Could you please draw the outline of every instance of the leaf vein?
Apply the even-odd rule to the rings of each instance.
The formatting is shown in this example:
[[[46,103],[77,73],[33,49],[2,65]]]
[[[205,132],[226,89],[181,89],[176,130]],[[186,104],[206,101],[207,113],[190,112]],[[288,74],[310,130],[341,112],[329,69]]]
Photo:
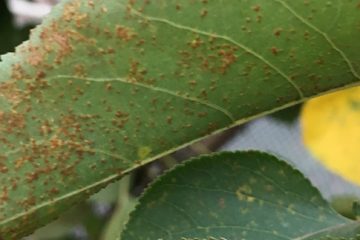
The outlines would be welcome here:
[[[158,87],[133,81],[130,81],[124,78],[100,78],[84,77],[80,77],[68,75],[58,75],[47,79],[49,80],[69,78],[87,81],[100,82],[106,82],[115,81],[131,85],[136,86],[163,93],[188,101],[194,102],[220,112],[226,116],[232,123],[236,121],[235,117],[226,109],[216,104],[193,97],[178,94],[168,89]]]
[[[155,22],[159,22],[173,27],[179,29],[188,31],[202,35],[216,38],[225,40],[242,49],[246,52],[251,54],[252,55],[256,58],[263,62],[270,67],[276,72],[280,75],[296,90],[298,94],[300,99],[301,99],[305,98],[304,94],[298,85],[287,75],[281,70],[266,59],[261,55],[250,48],[235,40],[228,36],[207,32],[202,30],[179,24],[178,24],[167,19],[159,18],[145,15],[132,8],[130,8],[136,15],[145,19],[149,21]]]
[[[286,3],[282,0],[274,0],[280,4],[291,13],[301,22],[312,29],[319,34],[325,38],[325,39],[334,50],[340,54],[340,55],[348,66],[350,70],[350,71],[356,79],[360,80],[360,76],[356,71],[353,65],[350,60],[347,56],[344,51],[339,48],[332,40],[328,35],[327,33],[321,30],[313,24],[312,23],[308,21],[298,13]]]

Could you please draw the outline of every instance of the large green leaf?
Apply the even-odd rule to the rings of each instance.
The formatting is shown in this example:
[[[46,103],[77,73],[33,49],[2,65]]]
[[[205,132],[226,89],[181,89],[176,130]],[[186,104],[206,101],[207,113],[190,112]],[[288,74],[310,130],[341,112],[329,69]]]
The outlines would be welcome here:
[[[3,56],[0,65],[0,234],[4,239],[16,239],[57,216],[59,212],[137,167],[212,133],[303,101],[312,96],[358,83],[360,67],[360,45],[356,39],[360,39],[359,22],[360,18],[358,1],[233,0],[192,0],[127,1],[123,0],[64,0],[32,35],[29,41],[17,48],[16,53]]]
[[[349,240],[360,235],[360,223],[346,219],[334,211],[318,192],[302,174],[275,157],[264,153],[256,152],[240,152],[236,153],[223,153],[202,157],[186,163],[169,172],[149,188],[140,200],[140,204],[132,214],[121,239],[131,240],[186,239],[217,239],[236,240],[240,239],[253,240],[265,239],[269,240],[294,239],[335,239],[326,237],[345,237]]]

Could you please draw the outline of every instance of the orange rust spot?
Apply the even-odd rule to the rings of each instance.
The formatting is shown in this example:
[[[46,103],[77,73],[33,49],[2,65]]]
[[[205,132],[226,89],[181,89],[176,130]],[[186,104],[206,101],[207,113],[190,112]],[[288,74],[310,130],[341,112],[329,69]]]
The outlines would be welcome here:
[[[8,167],[6,166],[4,166],[6,165],[0,162],[0,173],[3,173],[4,174],[8,172]]]
[[[23,91],[20,90],[15,82],[7,82],[3,83],[0,83],[0,97],[4,97],[8,102],[14,105],[16,105],[19,103],[26,97]]]
[[[188,44],[192,47],[191,48],[195,49],[199,47],[203,44],[203,42],[198,36],[197,38],[193,40]]]
[[[104,5],[103,7],[102,5],[101,10],[103,13],[107,13],[108,11],[108,10]]]
[[[54,138],[50,140],[50,145],[51,149],[56,149],[63,146],[64,145],[64,141],[62,139],[56,138]]]
[[[49,192],[51,195],[55,195],[59,193],[59,190],[57,188],[53,187],[54,188],[51,188]]]
[[[37,172],[33,172],[31,173],[27,173],[26,175],[26,179],[28,183],[30,183],[38,179],[39,176]]]
[[[22,201],[19,203],[25,208],[29,208],[35,205],[36,205],[36,200],[35,196],[30,196],[26,198]]]
[[[272,54],[276,56],[276,54],[277,56],[279,52],[278,48],[274,47],[272,47],[271,50]]]
[[[168,124],[172,124],[173,118],[172,116],[168,116],[166,121],[167,121]]]
[[[260,5],[256,5],[252,7],[252,10],[256,12],[260,12],[261,8]]]
[[[25,118],[23,114],[19,113],[4,113],[0,115],[2,122],[4,122],[6,127],[4,130],[9,133],[12,133],[22,129],[25,128],[26,124],[25,123]]]
[[[110,83],[108,83],[104,86],[107,88],[105,89],[109,91],[112,90],[112,84]]]
[[[22,157],[18,159],[15,161],[15,168],[16,170],[22,167],[27,160],[25,157]]]
[[[29,45],[28,48],[29,56],[28,54],[27,62],[32,66],[36,66],[40,65],[43,61],[44,57],[45,54],[37,47],[36,47]]]
[[[25,70],[22,68],[21,64],[17,63],[12,66],[11,78],[15,80],[21,80],[25,78],[26,76]]]
[[[81,41],[85,43],[84,38],[81,34],[68,30],[60,30],[61,28],[56,23],[52,23],[49,27],[43,29],[40,35],[43,45],[41,50],[39,54],[42,54],[42,60],[48,56],[44,54],[55,53],[55,57],[54,62],[60,64],[64,58],[70,55],[73,51],[73,47],[70,40]]]
[[[208,10],[204,9],[202,11],[201,9],[200,15],[202,18],[206,17],[208,14]]]
[[[0,196],[0,205],[8,200],[8,190],[7,186],[3,186],[2,193]]]
[[[38,71],[36,74],[36,78],[37,80],[42,79],[46,77],[46,73],[43,71]]]
[[[283,30],[282,28],[278,28],[273,31],[275,32],[273,32],[276,37],[279,37],[281,34]]]
[[[88,0],[88,5],[89,7],[94,8],[95,5],[93,0]]]
[[[233,49],[231,49],[227,51],[225,50],[220,50],[218,51],[218,55],[222,57],[221,62],[222,60],[222,64],[220,68],[220,71],[223,75],[229,69],[232,64],[236,62],[237,58]]]
[[[71,21],[77,18],[79,14],[79,9],[81,6],[81,2],[79,1],[73,1],[69,2],[64,6],[62,18],[66,21]]]
[[[133,39],[136,35],[134,31],[129,28],[125,27],[126,26],[117,25],[116,28],[116,33],[119,38],[124,41],[127,42]]]

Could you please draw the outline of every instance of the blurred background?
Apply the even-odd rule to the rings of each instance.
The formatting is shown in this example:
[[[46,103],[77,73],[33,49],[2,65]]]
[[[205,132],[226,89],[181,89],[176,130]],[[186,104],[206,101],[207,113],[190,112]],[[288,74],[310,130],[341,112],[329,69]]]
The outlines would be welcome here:
[[[133,208],[139,196],[147,185],[155,178],[165,170],[190,157],[213,151],[226,150],[237,150],[256,149],[270,152],[284,159],[304,173],[311,181],[314,186],[318,187],[325,198],[331,200],[335,207],[339,209],[344,214],[349,214],[350,199],[360,198],[360,188],[346,181],[340,177],[328,171],[315,159],[311,155],[303,144],[299,116],[302,105],[291,108],[226,131],[189,147],[141,168],[131,175],[126,177],[119,182],[112,184],[85,202],[73,207],[65,213],[56,221],[36,231],[33,235],[26,238],[26,240],[85,240],[110,239],[121,227],[121,223],[126,221],[128,214]],[[13,51],[16,46],[28,38],[30,29],[40,22],[47,15],[58,0],[39,0],[35,1],[17,0],[0,0],[0,55]]]

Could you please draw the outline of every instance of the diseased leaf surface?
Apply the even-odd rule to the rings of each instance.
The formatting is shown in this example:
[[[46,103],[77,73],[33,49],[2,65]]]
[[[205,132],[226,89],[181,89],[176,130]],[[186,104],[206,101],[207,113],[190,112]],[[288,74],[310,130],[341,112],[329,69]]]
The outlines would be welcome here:
[[[304,176],[285,163],[270,155],[258,152],[239,152],[235,153],[223,153],[202,157],[186,163],[167,173],[151,186],[140,200],[139,206],[132,214],[121,239],[131,240],[186,239],[219,239],[236,240],[240,239],[253,240],[265,239],[274,240],[291,239],[295,240],[306,239],[359,239],[360,235],[360,224],[344,218],[334,211]]]
[[[360,39],[359,22],[360,18],[358,0],[337,1],[244,0],[212,1],[165,0],[147,1],[106,0],[64,0],[32,35],[29,41],[18,47],[16,53],[3,56],[0,68],[0,235],[3,239],[17,239],[53,218],[75,202],[82,200],[105,185],[141,165],[206,135],[303,101],[311,96],[358,82],[360,44],[353,39]]]

